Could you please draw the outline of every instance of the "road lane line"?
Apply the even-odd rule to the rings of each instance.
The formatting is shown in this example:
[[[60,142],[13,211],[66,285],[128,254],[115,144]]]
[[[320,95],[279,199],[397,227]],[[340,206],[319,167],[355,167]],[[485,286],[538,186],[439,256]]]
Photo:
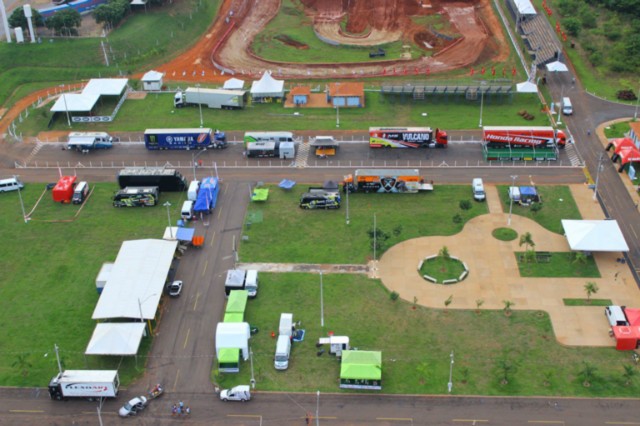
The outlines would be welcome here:
[[[222,210],[220,207],[217,219],[219,220],[222,212]]]
[[[196,296],[196,298],[194,302],[194,305],[193,310],[195,311],[196,309],[200,294],[199,291]]]
[[[244,417],[255,418],[259,418],[262,422],[262,415],[255,415],[233,414],[228,414],[227,417]],[[261,422],[260,424],[262,424]]]
[[[213,245],[213,244],[215,237],[215,232],[214,230],[212,237],[211,236],[210,247],[214,246]]]
[[[564,425],[566,423],[563,421],[557,421],[549,420],[551,421],[539,420],[529,420],[528,423],[537,424],[560,424]]]
[[[393,418],[381,417],[377,417],[376,420],[381,421],[402,421],[413,422],[413,418]]]
[[[475,424],[479,422],[482,423],[488,423],[489,421],[489,420],[471,419],[452,419],[453,422],[470,422],[475,425]]]
[[[175,392],[178,380],[180,373],[180,369],[178,369],[176,373],[176,377],[175,378],[173,387],[172,392]]]
[[[201,276],[205,277],[205,273],[207,269],[208,264],[208,260],[205,260],[205,262],[203,270]]]
[[[183,349],[187,349],[186,348],[188,341],[190,333],[190,327],[187,332],[187,335],[186,335],[183,347]]]
[[[608,421],[604,423],[610,425],[640,425],[640,422],[610,422]]]
[[[9,412],[14,413],[44,413],[44,410],[9,410]],[[93,414],[94,414],[94,412],[90,412]]]

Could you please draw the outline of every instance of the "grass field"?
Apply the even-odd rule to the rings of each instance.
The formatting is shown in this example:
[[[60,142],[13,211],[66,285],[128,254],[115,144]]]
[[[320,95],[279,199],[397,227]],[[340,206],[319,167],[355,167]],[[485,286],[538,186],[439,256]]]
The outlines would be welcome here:
[[[635,397],[640,389],[636,378],[630,386],[624,386],[623,365],[632,363],[629,354],[609,348],[565,347],[557,343],[547,315],[541,312],[514,311],[509,318],[501,311],[465,311],[418,308],[413,311],[411,302],[391,301],[388,292],[378,281],[352,275],[323,275],[324,314],[325,328],[320,326],[320,283],[318,274],[275,274],[261,273],[259,296],[248,302],[245,319],[260,330],[251,340],[254,370],[258,390],[297,391],[319,390],[323,392],[338,392],[339,362],[327,352],[317,357],[315,344],[318,338],[332,332],[338,336],[349,336],[351,346],[363,350],[382,351],[382,384],[384,393],[446,394],[451,350],[455,352],[455,366],[453,370],[453,394],[512,395],[611,396]],[[275,339],[269,335],[276,330],[281,312],[290,312],[306,332],[304,342],[293,344],[289,369],[283,372],[274,370]],[[223,387],[249,382],[251,375],[249,361],[242,363],[240,374],[226,374],[215,378]],[[585,361],[597,367],[596,378],[589,388],[583,387],[579,375]],[[504,363],[514,366],[507,385],[500,385]]]
[[[247,214],[251,217],[260,217],[261,221],[252,220],[251,227],[243,232],[250,239],[239,248],[242,262],[280,262],[361,264],[373,257],[372,242],[367,232],[373,229],[373,214],[376,214],[377,228],[390,235],[376,255],[381,255],[383,251],[401,241],[421,236],[436,235],[452,235],[460,231],[467,220],[488,212],[486,203],[473,203],[471,210],[462,210],[457,206],[460,200],[472,198],[467,186],[436,186],[434,192],[413,194],[367,194],[357,193],[349,195],[350,225],[346,225],[345,198],[341,209],[329,211],[303,210],[298,207],[301,189],[286,192],[276,187],[271,187],[268,201],[264,204],[252,203]],[[463,219],[461,223],[454,223],[452,219],[457,212]]]
[[[362,130],[385,123],[396,126],[431,126],[450,130],[476,128],[478,122],[480,103],[451,99],[445,103],[444,98],[440,98],[437,104],[431,103],[407,101],[403,103],[392,98],[384,98],[377,92],[366,92],[366,108],[340,108],[340,130]],[[328,130],[336,128],[336,113],[333,108],[319,109],[284,109],[281,104],[256,104],[241,110],[232,111],[202,108],[204,126],[230,131],[259,130]],[[173,94],[150,94],[143,100],[126,100],[113,123],[97,124],[73,124],[74,131],[143,131],[147,128],[186,127],[199,127],[199,108],[173,109]],[[506,97],[501,104],[496,100],[489,102],[485,99],[483,110],[484,123],[503,124],[549,125],[547,117],[537,113],[534,122],[525,121],[516,113],[521,110],[538,111],[540,102],[535,95],[516,95],[511,102]],[[33,135],[45,130],[50,118],[48,110],[38,110],[30,115],[17,129],[26,136]],[[66,119],[60,117],[50,130],[68,130]],[[428,112],[428,118],[422,116],[422,112]],[[294,111],[300,112],[300,116],[293,116]]]
[[[514,203],[512,207],[512,213],[526,217],[538,223],[542,226],[550,231],[560,234],[564,233],[561,222],[562,219],[581,219],[580,213],[568,187],[564,186],[541,186],[536,188],[541,198],[543,207],[539,212],[532,212],[530,208]],[[508,186],[501,185],[497,187],[503,206],[503,211],[508,212],[510,204],[508,196]],[[528,185],[528,182],[522,182],[516,181],[516,186]]]
[[[455,259],[438,256],[438,257],[425,261],[419,271],[420,275],[428,275],[435,279],[438,283],[442,283],[445,280],[458,278],[465,269],[461,261]]]
[[[552,252],[549,262],[537,262],[529,263],[520,261],[520,256],[524,256],[526,252],[516,252],[516,255],[521,276],[526,277],[549,278],[575,277],[592,278],[600,278],[601,276],[594,258],[591,256],[586,257],[585,263],[576,263],[573,253],[569,252]]]
[[[593,298],[589,299],[573,299],[567,298],[562,300],[565,306],[610,306],[614,303],[609,299],[597,299]]]
[[[118,187],[114,184],[99,184],[77,219],[73,220],[78,207],[73,205],[60,205],[52,201],[50,191],[46,193],[28,224],[23,221],[17,192],[0,194],[0,226],[5,244],[0,247],[0,300],[4,301],[0,316],[5,336],[0,344],[0,383],[4,386],[45,386],[57,370],[53,346],[58,344],[65,369],[88,369],[117,368],[124,383],[128,382],[143,369],[150,343],[150,339],[144,339],[140,350],[137,370],[134,358],[84,356],[84,352],[93,332],[96,323],[91,317],[99,296],[95,287],[95,279],[103,262],[114,261],[121,244],[125,239],[160,238],[167,224],[166,209],[162,207],[142,209],[116,209],[111,206],[111,195]],[[28,184],[22,193],[26,210],[29,212],[44,189],[43,184]],[[178,218],[183,194],[165,193],[160,200],[172,202],[174,219]],[[21,370],[28,372],[23,377]]]

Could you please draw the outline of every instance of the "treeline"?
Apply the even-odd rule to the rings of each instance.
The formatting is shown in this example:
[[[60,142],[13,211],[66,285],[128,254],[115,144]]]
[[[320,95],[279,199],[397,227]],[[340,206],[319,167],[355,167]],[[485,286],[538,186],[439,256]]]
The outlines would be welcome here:
[[[560,23],[569,36],[575,38],[586,53],[589,61],[596,68],[605,68],[610,71],[622,73],[635,72],[640,68],[640,20],[640,0],[559,0],[556,4],[562,18]]]

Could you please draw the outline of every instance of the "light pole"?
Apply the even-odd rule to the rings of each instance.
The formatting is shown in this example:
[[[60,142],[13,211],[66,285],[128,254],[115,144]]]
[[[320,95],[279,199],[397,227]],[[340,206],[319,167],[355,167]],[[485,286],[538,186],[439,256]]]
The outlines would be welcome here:
[[[318,389],[317,393],[317,397],[316,414],[316,426],[319,426],[319,404],[320,392]]]
[[[171,203],[168,201],[163,204],[167,209],[168,224],[170,233],[170,239],[173,239],[172,227],[170,215],[170,211]]]
[[[200,84],[196,84],[198,95],[199,114],[200,116],[200,128],[203,128],[203,122],[202,109],[201,104],[202,106],[202,101],[200,93]]]
[[[448,386],[448,393],[451,393],[453,384],[452,381],[452,373],[454,362],[454,353],[452,349],[450,356],[450,370]]]
[[[349,190],[347,187],[346,194],[346,225],[349,225],[350,223],[349,210]]]
[[[339,110],[339,105],[336,105],[336,114],[337,112],[336,119],[336,127],[338,128],[340,127]]]
[[[255,387],[256,382],[254,377],[253,360],[253,353],[251,347],[250,349],[250,359],[251,373],[251,377],[250,382],[253,390]]]
[[[483,112],[483,97],[484,93],[480,87],[481,97],[481,103],[480,114],[479,123],[479,127],[481,127],[483,126],[482,122]]]
[[[563,85],[561,88],[561,96],[560,101],[558,104],[558,112],[557,125],[561,125],[562,124],[561,119],[561,115],[563,104],[562,106],[564,95],[563,97],[564,87]]]
[[[321,271],[320,274],[320,299],[321,315],[321,327],[324,327],[324,319],[323,300],[323,275]]]
[[[373,255],[374,253],[373,259],[375,263],[376,260],[376,243],[377,238],[376,219],[376,215],[374,212],[374,223],[373,236],[374,234],[373,243]]]
[[[23,200],[21,196],[20,182],[18,181],[18,191],[19,199],[21,206],[24,222],[27,223],[29,219],[27,218],[24,206]],[[14,177],[17,181],[18,179],[18,176],[14,175]]]
[[[510,202],[509,212],[508,221],[507,225],[510,227],[513,202],[513,198],[514,194],[513,193],[513,189],[511,189],[515,187],[515,180],[516,180],[518,176],[517,175],[513,175],[511,176],[512,180],[512,185],[509,190]]]
[[[144,322],[144,318],[142,308],[142,304],[146,302],[149,298],[156,296],[157,296],[157,292],[148,296],[142,301],[141,302],[140,298],[137,299],[138,301],[140,317],[141,322]],[[149,319],[148,323],[149,329],[149,334],[153,333],[152,332],[152,329],[151,324]]]
[[[599,176],[600,172],[603,168],[602,162],[604,155],[601,151],[600,156],[598,162],[596,178],[595,187],[593,197],[593,201],[597,200],[598,187],[599,181]]]
[[[61,95],[63,96],[63,100],[65,105],[65,109],[68,123],[68,126],[71,127],[71,123],[70,119],[69,112],[66,99],[66,94],[64,93]]]
[[[206,146],[204,149],[197,153],[193,153],[192,156],[193,173],[194,177],[194,181],[197,180],[196,173],[196,165],[195,161],[197,158],[199,156],[207,150]]]

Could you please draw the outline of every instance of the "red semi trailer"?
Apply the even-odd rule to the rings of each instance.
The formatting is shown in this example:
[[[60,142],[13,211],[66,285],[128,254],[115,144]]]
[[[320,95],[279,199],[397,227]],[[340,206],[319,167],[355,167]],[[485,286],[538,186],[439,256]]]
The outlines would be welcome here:
[[[76,182],[76,176],[62,176],[57,183],[53,189],[52,194],[54,202],[67,203],[71,203]]]
[[[526,148],[539,149],[550,148],[552,149],[556,147],[561,149],[565,147],[567,140],[565,133],[552,127],[538,126],[525,126],[521,127],[513,126],[485,126],[483,129],[483,141],[488,148],[512,148]]]

